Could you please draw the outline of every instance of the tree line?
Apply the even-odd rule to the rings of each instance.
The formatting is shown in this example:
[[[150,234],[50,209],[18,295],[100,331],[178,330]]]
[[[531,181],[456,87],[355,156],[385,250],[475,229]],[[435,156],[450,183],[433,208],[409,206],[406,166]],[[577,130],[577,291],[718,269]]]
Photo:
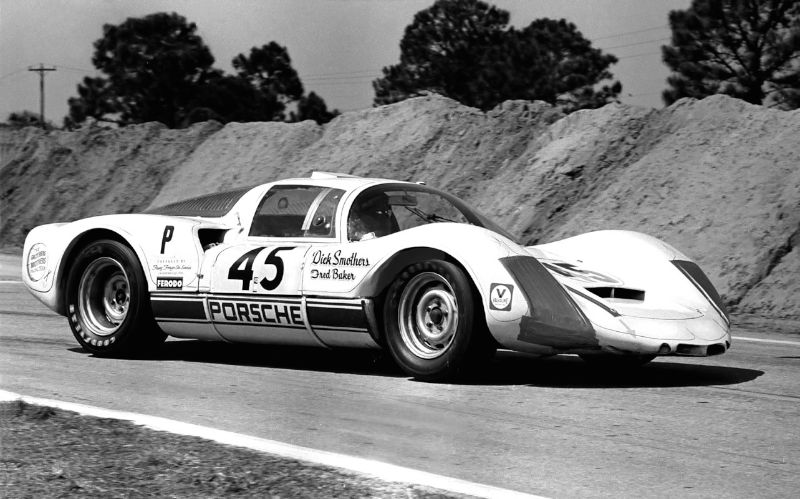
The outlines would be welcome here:
[[[118,25],[104,24],[102,37],[95,42],[92,62],[102,76],[86,77],[77,87],[77,96],[70,98],[65,127],[74,127],[89,119],[121,125],[157,121],[175,129],[200,121],[298,121],[311,119],[324,124],[337,115],[316,92],[307,93],[286,48],[273,41],[236,56],[232,61],[235,74],[227,74],[213,66],[215,59],[197,32],[197,26],[176,13],[157,13],[139,18],[130,18]],[[399,63],[382,68],[382,76],[373,81],[374,105],[383,105],[434,92],[485,111],[508,99],[542,100],[561,107],[565,112],[598,107],[618,100],[623,87],[609,71],[618,58],[592,46],[572,22],[538,18],[522,29],[509,26],[509,12],[479,0],[436,0],[431,7],[419,11],[401,37]],[[672,70],[662,97],[666,105],[682,97],[701,98],[721,92],[753,103],[788,109],[800,108],[800,0],[693,0],[688,9],[669,12],[671,42],[662,47],[663,61]],[[32,112],[12,113],[9,122],[28,125],[39,119]]]
[[[78,96],[70,98],[67,125],[82,123],[88,118],[124,125],[156,120],[172,128],[185,127],[193,123],[213,119],[221,122],[240,121],[273,121],[314,119],[319,122],[329,121],[337,112],[328,110],[324,100],[313,92],[306,94],[286,48],[273,41],[260,47],[253,47],[248,54],[239,54],[231,61],[236,74],[231,75],[213,67],[214,59],[209,48],[198,34],[196,25],[175,13],[158,13],[139,18],[130,18],[118,25],[104,25],[102,37],[94,43],[93,64],[104,76],[86,77],[78,87]],[[295,103],[296,109],[287,113],[287,107]]]

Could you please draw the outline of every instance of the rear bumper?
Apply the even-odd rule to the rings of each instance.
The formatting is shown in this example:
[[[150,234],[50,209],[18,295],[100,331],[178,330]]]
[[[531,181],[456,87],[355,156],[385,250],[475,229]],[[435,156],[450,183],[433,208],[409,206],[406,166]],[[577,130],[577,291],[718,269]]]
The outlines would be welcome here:
[[[725,322],[706,316],[688,319],[673,320],[645,319],[622,316],[618,319],[630,329],[624,333],[595,326],[601,350],[611,353],[628,353],[646,355],[677,355],[698,357],[724,354],[731,346],[730,330]]]

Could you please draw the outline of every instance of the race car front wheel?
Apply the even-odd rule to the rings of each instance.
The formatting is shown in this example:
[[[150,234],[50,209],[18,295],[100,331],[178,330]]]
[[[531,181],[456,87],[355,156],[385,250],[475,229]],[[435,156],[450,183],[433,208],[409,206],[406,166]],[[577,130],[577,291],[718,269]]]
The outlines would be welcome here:
[[[76,339],[86,351],[103,356],[129,356],[143,353],[163,342],[166,336],[158,327],[153,319],[145,277],[136,255],[129,247],[115,240],[106,239],[92,242],[80,250],[72,265],[67,279],[66,300],[69,325]]]
[[[448,379],[467,372],[492,346],[478,314],[472,287],[468,278],[460,268],[448,262],[437,260],[432,260],[410,266],[401,273],[389,288],[384,306],[384,318],[387,345],[393,358],[404,371],[418,379],[429,381]]]

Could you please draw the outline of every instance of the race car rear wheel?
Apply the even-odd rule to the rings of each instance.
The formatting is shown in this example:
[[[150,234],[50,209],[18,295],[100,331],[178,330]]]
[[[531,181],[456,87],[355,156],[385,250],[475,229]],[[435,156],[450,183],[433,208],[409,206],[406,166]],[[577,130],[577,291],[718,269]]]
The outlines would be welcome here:
[[[418,379],[429,381],[448,379],[468,371],[492,346],[476,310],[481,302],[475,300],[471,283],[463,271],[457,266],[441,260],[433,260],[409,266],[397,278],[389,288],[384,306],[384,317],[387,345],[393,358],[404,371]]]
[[[80,250],[71,266],[66,285],[66,300],[69,324],[76,339],[86,351],[103,356],[128,356],[142,353],[162,343],[166,336],[158,327],[153,319],[145,277],[136,255],[129,247],[115,240],[106,239],[92,242]]]

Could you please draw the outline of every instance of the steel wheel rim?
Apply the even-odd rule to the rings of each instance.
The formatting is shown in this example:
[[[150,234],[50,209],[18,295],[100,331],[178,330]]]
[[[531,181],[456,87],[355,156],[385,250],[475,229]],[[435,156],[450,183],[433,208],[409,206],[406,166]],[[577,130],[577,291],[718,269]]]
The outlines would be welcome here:
[[[78,286],[79,311],[84,326],[93,334],[103,337],[112,335],[117,331],[127,316],[130,303],[130,286],[128,277],[119,261],[109,257],[101,257],[91,262],[83,272]]]
[[[445,278],[434,272],[424,272],[413,277],[405,287],[400,297],[399,318],[400,335],[404,344],[415,356],[425,359],[434,359],[444,354],[452,344],[457,330],[459,317],[458,306],[453,289]]]

